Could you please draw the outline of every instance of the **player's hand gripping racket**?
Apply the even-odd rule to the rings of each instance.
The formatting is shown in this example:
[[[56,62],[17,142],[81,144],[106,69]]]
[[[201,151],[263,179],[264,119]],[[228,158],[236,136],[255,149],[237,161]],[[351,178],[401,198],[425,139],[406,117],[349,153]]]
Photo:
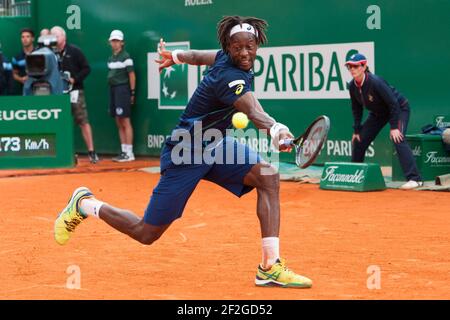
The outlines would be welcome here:
[[[305,168],[309,166],[314,162],[318,155],[323,145],[327,138],[328,133],[330,128],[330,119],[326,116],[320,116],[312,122],[302,135],[295,139],[290,139],[280,140],[279,145],[283,144],[286,146],[291,146],[295,147],[296,155],[296,164],[301,168]]]

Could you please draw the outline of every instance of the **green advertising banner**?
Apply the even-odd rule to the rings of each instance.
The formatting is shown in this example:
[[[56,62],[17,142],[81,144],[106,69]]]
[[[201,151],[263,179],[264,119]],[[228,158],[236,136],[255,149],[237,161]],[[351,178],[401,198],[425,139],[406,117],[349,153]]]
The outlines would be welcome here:
[[[95,147],[98,152],[114,154],[121,150],[116,123],[108,114],[109,96],[107,80],[107,60],[111,53],[108,37],[112,30],[119,29],[125,33],[125,45],[134,62],[137,78],[136,101],[131,118],[135,134],[134,149],[136,154],[158,156],[164,140],[176,124],[187,102],[200,80],[205,67],[178,65],[160,74],[154,60],[157,56],[157,45],[162,37],[167,43],[169,48],[220,49],[217,37],[217,23],[225,15],[255,16],[266,20],[270,24],[267,31],[268,43],[260,47],[255,65],[255,93],[265,110],[278,121],[287,124],[295,136],[301,133],[320,114],[328,115],[331,121],[329,137],[318,161],[350,161],[353,115],[346,85],[350,78],[344,64],[349,53],[358,51],[366,55],[370,69],[399,90],[410,102],[411,112],[408,134],[419,133],[422,126],[429,124],[433,115],[447,115],[450,98],[447,76],[450,72],[450,64],[441,61],[450,61],[450,47],[445,31],[449,29],[450,2],[441,0],[415,1],[400,0],[396,1],[382,0],[376,2],[327,0],[316,2],[305,0],[284,0],[282,15],[277,8],[278,3],[257,0],[201,1],[174,0],[170,1],[138,0],[127,2],[116,0],[40,0],[36,2],[33,20],[37,30],[58,25],[67,30],[67,40],[81,48],[89,61],[92,71],[84,82],[89,119],[93,129]],[[385,127],[367,151],[366,161],[391,166],[392,145],[389,139],[389,128]],[[77,152],[87,152],[80,130],[75,129],[75,147]],[[293,155],[282,154],[282,160],[294,161]],[[3,37],[13,38],[6,29]]]
[[[4,97],[0,97],[0,169],[43,168],[74,167],[73,130],[73,121],[71,113],[69,97],[65,95],[63,96]]]

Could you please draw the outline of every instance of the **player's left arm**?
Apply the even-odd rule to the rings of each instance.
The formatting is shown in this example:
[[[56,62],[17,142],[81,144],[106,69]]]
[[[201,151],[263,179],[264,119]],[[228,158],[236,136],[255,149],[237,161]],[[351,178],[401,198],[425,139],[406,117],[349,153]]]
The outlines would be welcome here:
[[[209,66],[214,64],[216,56],[217,56],[217,50],[190,50],[188,51],[184,51],[177,53],[177,57],[181,63],[186,63],[192,65],[207,65]]]
[[[160,73],[164,68],[170,67],[172,65],[177,64],[184,63],[192,65],[213,65],[215,61],[217,54],[218,50],[189,50],[185,51],[179,50],[170,51],[165,49],[165,43],[161,38],[158,48],[158,52],[162,58],[159,60],[154,60],[160,64],[159,69]]]

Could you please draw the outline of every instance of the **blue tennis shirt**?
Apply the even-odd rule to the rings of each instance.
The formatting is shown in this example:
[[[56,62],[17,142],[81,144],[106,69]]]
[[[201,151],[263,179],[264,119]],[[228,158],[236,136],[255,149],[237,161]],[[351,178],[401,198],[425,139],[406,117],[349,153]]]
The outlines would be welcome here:
[[[161,170],[171,164],[170,154],[173,147],[179,143],[183,143],[182,145],[184,149],[193,151],[197,145],[194,145],[194,140],[202,139],[204,132],[209,129],[215,129],[220,131],[225,138],[226,130],[232,128],[231,121],[233,114],[237,112],[233,105],[236,100],[246,93],[251,90],[254,78],[253,71],[244,71],[235,66],[228,54],[221,50],[217,52],[214,64],[207,70],[203,79],[193,94],[180,118],[178,123],[171,135],[166,141],[161,156]],[[180,139],[180,132],[184,133],[188,132],[191,138],[190,144],[184,139]],[[201,131],[198,123],[201,120]],[[207,144],[202,144],[202,149]],[[202,150],[196,150],[198,153]]]

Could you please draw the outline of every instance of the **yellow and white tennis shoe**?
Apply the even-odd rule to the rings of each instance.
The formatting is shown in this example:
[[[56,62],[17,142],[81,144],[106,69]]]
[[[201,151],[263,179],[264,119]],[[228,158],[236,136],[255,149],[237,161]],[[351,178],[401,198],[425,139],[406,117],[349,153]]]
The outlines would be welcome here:
[[[312,281],[306,277],[299,275],[288,269],[285,265],[285,259],[278,259],[276,263],[272,265],[271,269],[266,271],[261,268],[261,266],[258,266],[255,282],[256,286],[267,287],[299,288],[312,288]]]
[[[54,235],[55,239],[58,244],[62,245],[66,244],[75,228],[85,219],[87,218],[87,215],[83,214],[79,208],[79,204],[82,199],[94,197],[89,189],[85,187],[80,187],[74,191],[67,205],[59,215],[55,221],[54,228]]]

